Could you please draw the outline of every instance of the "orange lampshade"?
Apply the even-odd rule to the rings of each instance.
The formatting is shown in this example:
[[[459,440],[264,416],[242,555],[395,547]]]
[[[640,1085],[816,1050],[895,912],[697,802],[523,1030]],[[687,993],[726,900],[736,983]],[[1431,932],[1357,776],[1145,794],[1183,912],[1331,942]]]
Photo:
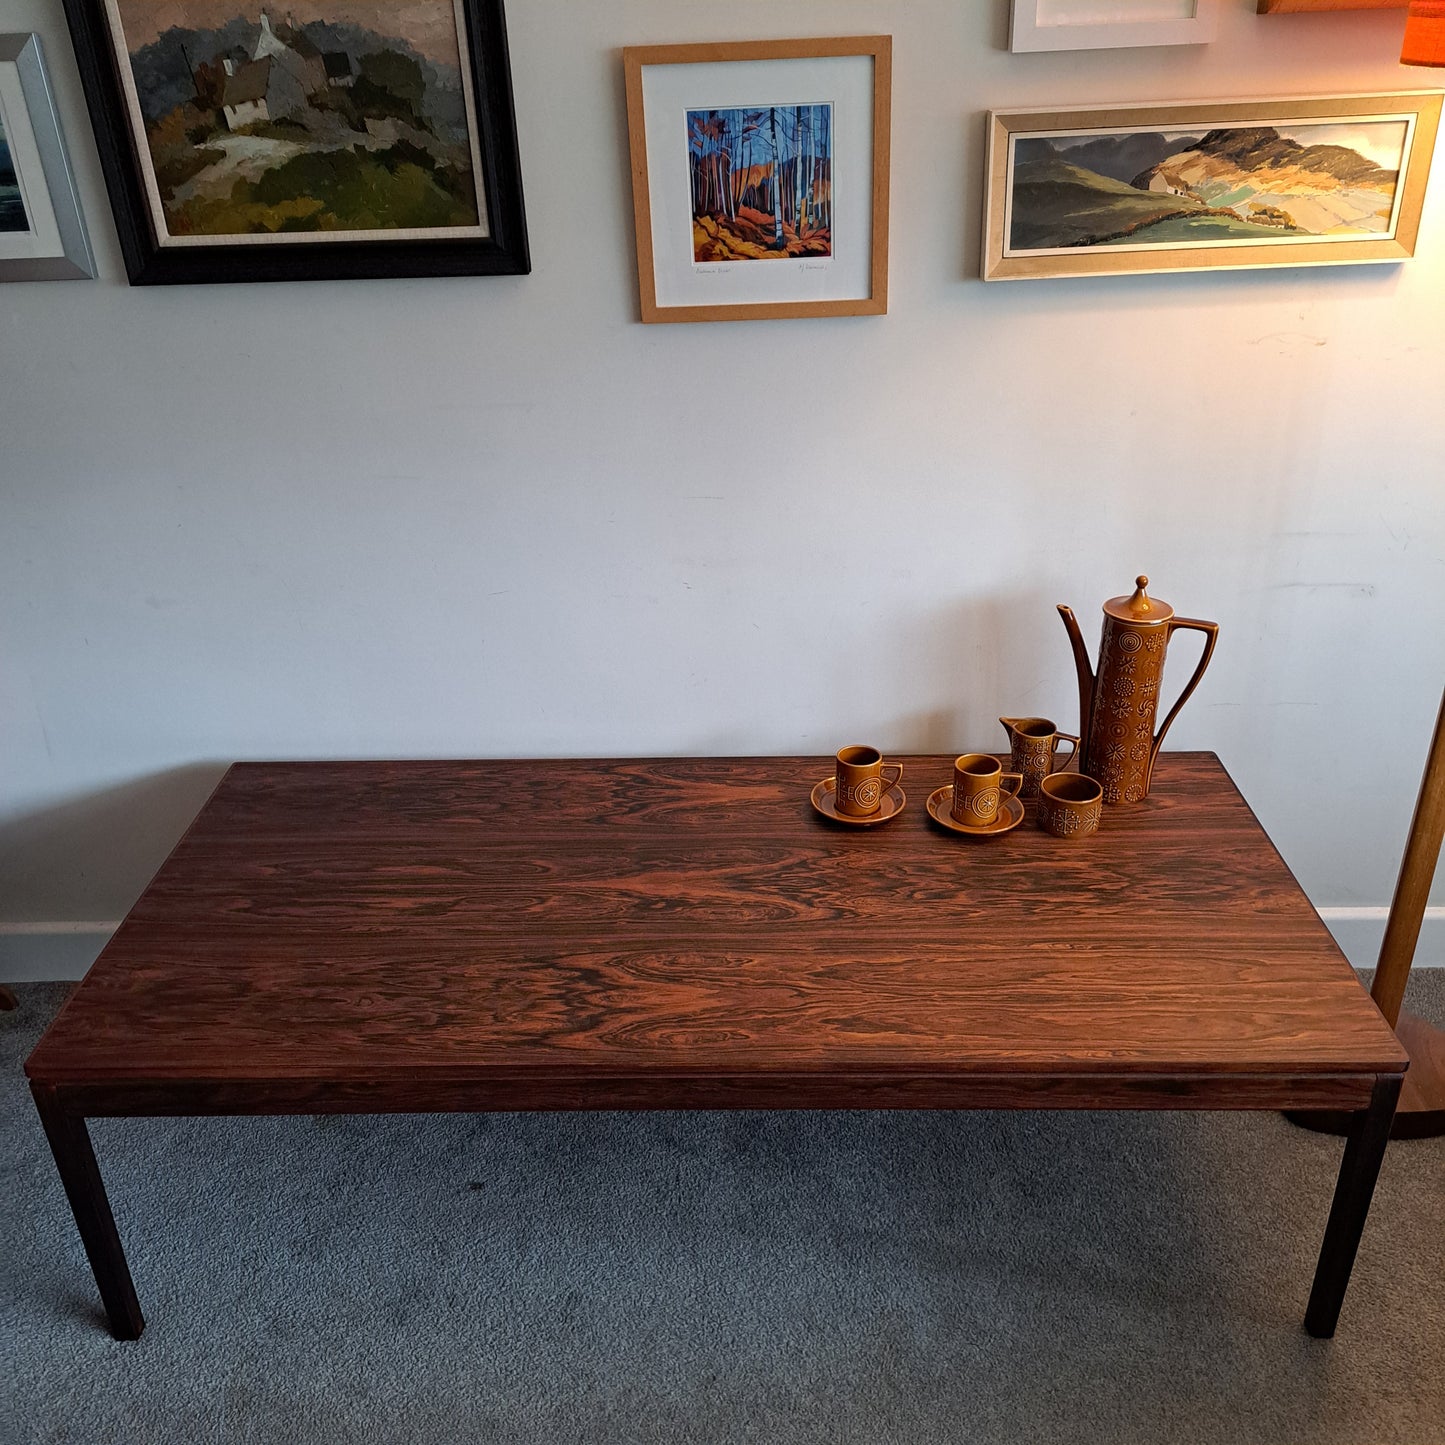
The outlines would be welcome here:
[[[1445,67],[1445,0],[1410,0],[1401,63],[1411,65]]]

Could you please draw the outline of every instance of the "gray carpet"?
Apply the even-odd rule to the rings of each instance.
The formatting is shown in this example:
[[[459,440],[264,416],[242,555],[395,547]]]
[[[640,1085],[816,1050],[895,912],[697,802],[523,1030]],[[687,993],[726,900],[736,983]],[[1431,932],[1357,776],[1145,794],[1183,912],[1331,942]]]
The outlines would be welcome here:
[[[1427,1445],[1445,1441],[1445,1139],[1392,1144],[1336,1340],[1310,1341],[1300,1322],[1339,1158],[1340,1142],[1296,1130],[1276,1115],[1120,1114],[689,1114],[97,1121],[91,1129],[150,1327],[138,1344],[114,1343],[102,1328],[92,1282],[22,1078],[21,1062],[65,993],[62,985],[19,985],[21,1012],[0,1015],[0,1181],[0,1441],[138,1445],[610,1442],[1030,1442],[1260,1442]],[[1412,1006],[1445,1022],[1445,971],[1416,975]]]

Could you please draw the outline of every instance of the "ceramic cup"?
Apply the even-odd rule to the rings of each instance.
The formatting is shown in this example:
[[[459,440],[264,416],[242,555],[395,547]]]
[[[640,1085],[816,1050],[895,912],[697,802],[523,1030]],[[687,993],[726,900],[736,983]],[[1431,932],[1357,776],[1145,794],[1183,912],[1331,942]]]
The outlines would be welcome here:
[[[843,748],[836,755],[835,782],[835,806],[839,813],[858,817],[869,816],[879,810],[885,789],[897,784],[903,773],[903,764],[884,764],[879,750],[870,746],[856,745]]]
[[[960,823],[980,827],[988,826],[996,821],[1002,792],[1017,796],[1022,783],[1022,774],[1015,772],[1005,772],[996,757],[987,754],[971,753],[957,757],[954,766],[952,816]]]
[[[1032,800],[1038,797],[1040,782],[1050,773],[1062,770],[1074,761],[1079,740],[1076,736],[1058,731],[1054,721],[1039,717],[1010,718],[1000,717],[1000,721],[1009,735],[1011,747],[1011,767],[1022,774],[1023,782],[1019,795],[1022,800]],[[1062,764],[1055,760],[1061,742],[1070,744],[1070,751]]]
[[[1037,810],[1038,826],[1056,836],[1066,838],[1083,838],[1096,832],[1101,821],[1103,789],[1095,779],[1077,773],[1053,773],[1045,778],[1040,786]]]

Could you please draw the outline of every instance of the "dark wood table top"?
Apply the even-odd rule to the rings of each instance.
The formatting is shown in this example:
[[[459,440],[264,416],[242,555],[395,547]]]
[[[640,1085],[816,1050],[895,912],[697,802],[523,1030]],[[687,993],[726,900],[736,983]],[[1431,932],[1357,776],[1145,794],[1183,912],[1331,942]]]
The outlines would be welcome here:
[[[290,1112],[310,1109],[814,1105],[1364,1106],[1375,1073],[1401,1073],[1408,1059],[1216,757],[1165,753],[1146,804],[1106,810],[1102,831],[1089,841],[1055,840],[1031,822],[988,843],[957,837],[928,820],[925,798],[951,777],[951,757],[908,757],[904,815],[876,829],[848,829],[815,816],[807,792],[832,766],[821,758],[245,763],[234,765],[31,1056],[26,1071],[94,1112]]]

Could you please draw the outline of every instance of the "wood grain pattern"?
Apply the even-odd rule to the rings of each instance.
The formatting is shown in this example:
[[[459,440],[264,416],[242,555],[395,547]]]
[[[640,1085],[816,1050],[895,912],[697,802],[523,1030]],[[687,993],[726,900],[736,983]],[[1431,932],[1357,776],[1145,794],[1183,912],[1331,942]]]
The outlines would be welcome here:
[[[728,1076],[656,1071],[621,1077],[555,1070],[534,1074],[472,1070],[377,1076],[367,1080],[293,1079],[270,1084],[251,1081],[107,1081],[69,1085],[52,1091],[61,1107],[74,1117],[413,1113],[611,1110],[769,1109],[1174,1110],[1225,1107],[1243,1109],[1331,1112],[1347,1119],[1369,1103],[1374,1075],[1247,1075],[1234,1077],[1145,1074],[1009,1075],[770,1071]]]
[[[950,775],[951,757],[908,758],[909,811],[881,830],[844,830],[814,816],[806,794],[830,763],[819,758],[248,764],[233,767],[34,1052],[26,1071],[87,1115],[127,1099],[137,1112],[526,1107],[1027,1106],[1029,1102],[1157,1107],[1363,1107],[1377,1073],[1400,1073],[1407,1059],[1218,761],[1208,754],[1165,754],[1146,804],[1109,813],[1097,837],[1080,846],[1025,826],[987,845],[953,837],[928,822],[919,799]]]

